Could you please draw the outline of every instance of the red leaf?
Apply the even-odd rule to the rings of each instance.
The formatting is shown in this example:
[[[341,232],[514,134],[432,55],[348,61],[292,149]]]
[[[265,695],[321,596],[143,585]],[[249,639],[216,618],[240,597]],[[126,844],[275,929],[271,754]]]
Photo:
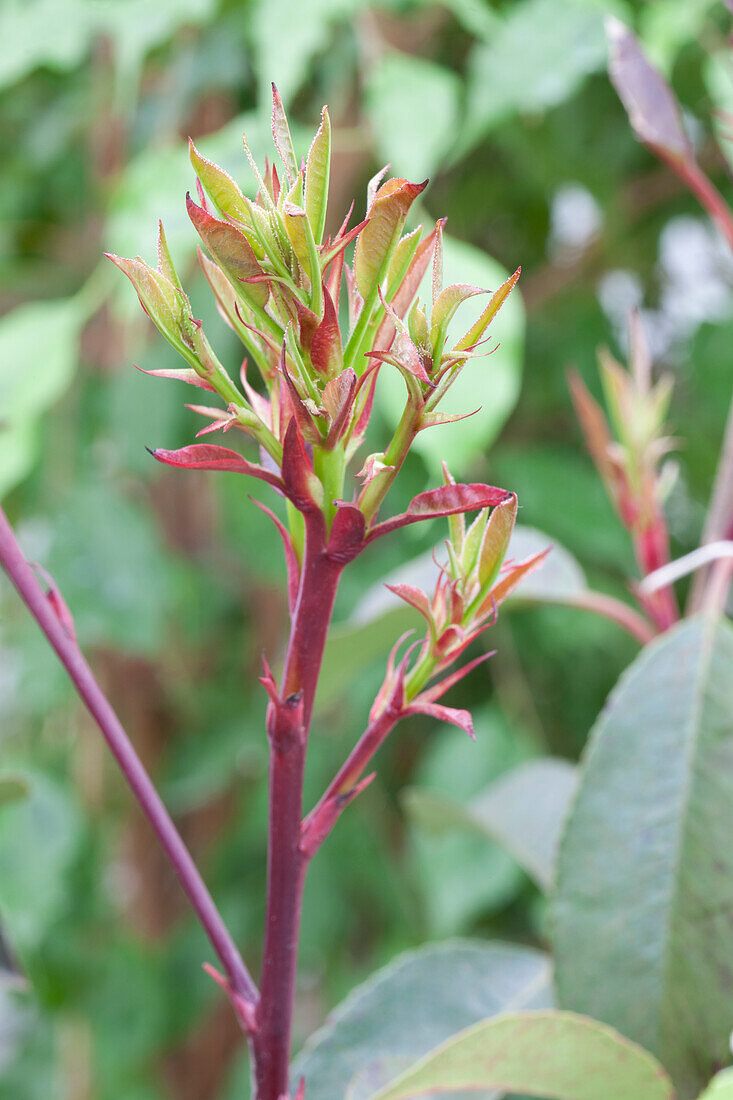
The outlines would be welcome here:
[[[271,519],[282,539],[286,562],[289,609],[292,615],[297,598],[300,576],[300,570],[297,558],[289,532],[276,514],[270,509],[259,501],[253,499],[253,503]]]
[[[200,207],[187,195],[186,200],[189,216],[201,238],[213,257],[234,285],[235,291],[238,282],[244,282],[248,289],[244,295],[263,308],[269,298],[270,290],[268,284],[255,281],[263,273],[246,235],[229,223],[215,218]]]
[[[214,388],[208,381],[197,374],[192,368],[147,370],[135,365],[135,369],[150,376],[183,381],[212,393],[216,392]]]
[[[511,498],[513,494],[503,489],[479,483],[449,484],[420,494],[412,500],[406,512],[376,525],[367,536],[367,543],[398,528],[418,521],[496,506]]]
[[[324,302],[324,313],[323,318],[313,334],[310,350],[311,360],[314,368],[320,373],[328,377],[332,377],[340,371],[343,363],[341,334],[336,309],[332,298],[325,284],[323,288]]]
[[[386,589],[387,588],[401,599],[417,610],[426,620],[433,629],[434,626],[432,608],[429,598],[422,590],[415,586],[407,584],[385,585]]]
[[[423,714],[438,720],[453,724],[462,729],[474,741],[475,737],[471,713],[466,710],[448,707],[441,704],[427,701],[420,695],[405,708],[404,714]]]
[[[208,444],[193,444],[177,450],[156,449],[149,451],[157,461],[167,465],[189,469],[216,470],[242,473],[264,480],[280,491],[284,491],[283,480],[275,474],[254,463],[248,461],[236,451],[221,446]]]
[[[357,378],[355,371],[350,368],[331,380],[324,388],[322,395],[322,402],[329,416],[331,423],[325,443],[326,448],[332,448],[345,432],[349,422],[356,392]]]
[[[286,429],[283,442],[282,477],[286,494],[295,506],[302,512],[318,511],[318,506],[312,494],[313,482],[315,477],[311,461],[305,449],[304,442],[295,417],[291,417]]]
[[[364,546],[365,519],[360,509],[353,505],[347,504],[341,504],[333,521],[327,549],[327,556],[331,559],[344,564],[349,562],[355,558]]]

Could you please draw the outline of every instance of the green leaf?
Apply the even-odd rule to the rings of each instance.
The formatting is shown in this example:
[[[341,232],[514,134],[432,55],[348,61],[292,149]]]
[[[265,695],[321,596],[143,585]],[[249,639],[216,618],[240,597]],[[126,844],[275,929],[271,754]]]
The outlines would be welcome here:
[[[471,1027],[447,1041],[388,1086],[375,1093],[370,1100],[399,1100],[435,1091],[489,1089],[520,1091],[549,1100],[673,1100],[671,1084],[664,1070],[652,1056],[611,1029],[592,1020],[569,1013],[546,1011],[507,1014]]]
[[[29,797],[31,790],[31,786],[27,777],[22,772],[0,772],[0,808],[10,803],[17,802]]]
[[[329,188],[331,156],[331,126],[327,107],[323,107],[320,126],[311,145],[306,164],[305,187],[305,207],[316,244],[321,245],[325,225]]]
[[[436,476],[440,476],[441,463],[444,459],[455,476],[462,477],[473,462],[485,454],[516,403],[521,381],[524,334],[524,307],[516,288],[503,306],[490,330],[492,341],[489,347],[498,346],[491,354],[467,362],[438,408],[440,413],[470,413],[480,407],[476,415],[457,423],[436,426],[420,432],[413,446]],[[466,282],[492,290],[497,289],[507,278],[506,272],[489,256],[461,241],[444,236],[444,280],[446,284]],[[385,366],[380,372],[377,396],[386,419],[395,428],[405,404],[405,386],[398,373]],[[464,306],[449,324],[447,343],[462,336],[468,326],[466,318],[471,316],[470,306]],[[429,300],[431,275],[429,271],[421,287],[421,300]],[[474,316],[481,311],[474,307]]]
[[[413,56],[391,51],[383,53],[371,69],[367,78],[365,107],[377,144],[379,159],[390,163],[393,173],[420,180],[434,174],[455,139],[461,93],[461,83],[456,74],[443,67]]]
[[[693,1096],[728,1057],[731,1010],[733,924],[730,919],[730,885],[733,874],[733,682],[733,630],[727,622],[697,619],[683,623],[646,648],[622,677],[592,733],[583,766],[580,786],[561,847],[554,914],[558,988],[562,1004],[610,1023],[661,1057],[684,1097]]]
[[[568,762],[560,759],[547,758],[528,761],[515,768],[468,801],[430,791],[413,788],[406,791],[402,799],[412,820],[431,832],[440,833],[455,829],[470,829],[498,844],[512,856],[543,890],[548,890],[553,882],[561,830],[577,783],[576,768]]]
[[[293,1066],[292,1079],[305,1075],[307,1093],[321,1100],[344,1100],[344,1095],[363,1094],[363,1081],[381,1077],[396,1065],[403,1066],[426,1054],[458,1030],[510,1008],[545,1007],[550,1001],[550,964],[545,954],[529,948],[497,943],[454,942],[430,945],[402,955],[355,990],[331,1015],[327,1024],[310,1039]]]
[[[0,918],[8,930],[11,944],[22,954],[36,950],[62,910],[68,887],[68,869],[77,851],[81,830],[81,821],[76,807],[67,793],[57,784],[39,773],[26,772],[22,777],[27,789],[26,798],[0,802]]]
[[[505,21],[488,43],[475,46],[469,61],[466,115],[461,142],[462,151],[472,147],[491,129],[517,112],[540,112],[557,105],[574,93],[588,75],[603,68],[606,60],[604,14],[625,8],[617,3],[586,0],[567,0],[559,6],[554,0],[524,0],[508,7]]]

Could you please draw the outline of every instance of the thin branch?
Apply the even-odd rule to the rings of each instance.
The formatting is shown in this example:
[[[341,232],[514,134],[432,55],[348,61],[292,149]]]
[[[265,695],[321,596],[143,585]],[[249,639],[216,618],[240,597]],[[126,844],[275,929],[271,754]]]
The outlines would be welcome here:
[[[562,605],[569,606],[599,614],[617,624],[642,645],[648,644],[656,635],[656,631],[650,622],[633,608],[619,599],[596,591],[588,590],[575,596],[556,601]]]
[[[639,588],[642,592],[651,593],[711,563],[733,558],[733,540],[721,540],[703,545],[695,550],[667,564],[654,572],[647,575],[640,583]]]
[[[55,651],[119,765],[128,784],[166,853],[202,925],[235,993],[253,1007],[258,997],[256,987],[191,856],[133,746],[80,650],[62,623],[22,551],[4,512],[0,507],[0,564]]]

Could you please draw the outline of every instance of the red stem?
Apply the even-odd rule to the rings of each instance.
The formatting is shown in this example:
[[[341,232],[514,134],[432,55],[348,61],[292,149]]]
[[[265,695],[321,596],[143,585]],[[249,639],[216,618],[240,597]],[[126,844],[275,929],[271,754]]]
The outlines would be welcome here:
[[[733,214],[720,192],[696,162],[692,160],[681,160],[661,155],[663,160],[676,172],[716,223],[733,250]]]
[[[260,1000],[257,1013],[257,1029],[253,1037],[256,1090],[256,1100],[278,1100],[289,1095],[289,1064],[302,896],[307,860],[300,848],[304,765],[315,692],[342,564],[331,560],[326,553],[326,529],[321,513],[306,514],[306,536],[299,591],[293,617],[279,700],[268,707],[268,734],[270,742],[270,793],[267,902]]]
[[[647,576],[669,562],[669,538],[665,518],[661,513],[657,513],[653,522],[635,534],[635,553],[643,576]],[[643,598],[644,607],[661,631],[669,629],[679,618],[679,606],[672,586],[668,585]]]
[[[30,565],[25,558],[4,512],[0,508],[0,563],[58,656],[123,772],[126,780],[167,855],[225,971],[230,986],[244,1003],[244,1009],[255,1004],[257,999],[256,987],[191,856],[133,746],[74,639],[67,633]],[[238,1015],[244,1027],[248,1024],[239,1007]]]

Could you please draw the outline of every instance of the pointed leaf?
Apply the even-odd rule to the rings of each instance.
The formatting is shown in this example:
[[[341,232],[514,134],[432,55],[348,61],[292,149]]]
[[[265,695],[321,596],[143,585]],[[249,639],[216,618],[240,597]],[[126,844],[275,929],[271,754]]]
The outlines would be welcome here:
[[[298,166],[289,126],[282,100],[274,82],[272,88],[273,105],[272,120],[272,130],[274,142],[285,168],[289,186],[292,187],[298,175]]]
[[[473,296],[487,292],[479,287],[468,284],[455,284],[440,292],[434,303],[431,315],[430,339],[433,344],[441,330],[443,331],[461,304]]]
[[[329,292],[324,286],[323,290],[324,302],[324,311],[323,318],[314,332],[310,348],[311,362],[316,370],[327,377],[332,377],[341,371],[343,364],[342,341],[336,308]]]
[[[634,34],[622,23],[614,17],[608,17],[606,25],[610,48],[609,75],[628,114],[630,123],[638,139],[648,146],[658,155],[684,161],[692,161],[694,156],[691,145],[683,127],[678,104],[666,81],[646,58]]]
[[[253,278],[262,276],[263,272],[245,234],[227,222],[216,219],[199,206],[187,195],[187,209],[192,222],[211,255],[227,276],[236,293],[262,307],[266,304],[269,297],[269,289],[266,283],[248,282]]]
[[[163,464],[190,469],[216,470],[243,473],[265,481],[281,491],[284,487],[282,481],[276,474],[246,460],[236,451],[220,446],[208,444],[193,444],[177,450],[156,449],[151,453],[155,459]]]
[[[414,184],[402,179],[393,179],[382,185],[377,192],[369,210],[368,219],[358,238],[354,259],[354,272],[358,289],[364,299],[375,293],[388,268],[398,242],[410,207],[415,199],[425,188],[427,180],[420,184]]]
[[[357,507],[342,503],[338,508],[332,524],[327,551],[328,556],[333,560],[346,564],[355,558],[364,546],[365,520],[362,512]]]
[[[327,107],[323,107],[320,127],[315,136],[309,152],[306,164],[305,189],[305,207],[316,244],[321,245],[325,225],[329,190],[331,151],[331,126]]]
[[[227,217],[242,224],[250,224],[250,219],[247,201],[240,188],[227,172],[200,154],[191,140],[189,140],[189,154],[193,168],[207,193],[222,216]]]
[[[491,322],[506,300],[516,284],[521,273],[521,268],[518,268],[502,285],[492,296],[490,301],[476,322],[458,342],[455,346],[454,351],[467,350],[474,346],[482,337]]]
[[[484,532],[478,557],[478,579],[482,589],[491,587],[499,573],[508,549],[516,518],[518,502],[515,494],[513,498],[495,507],[489,518]]]
[[[509,500],[513,494],[503,489],[479,483],[445,485],[423,493],[414,498],[408,507],[407,512],[376,525],[369,534],[368,542],[395,529],[418,521],[495,506]]]
[[[592,733],[583,764],[580,787],[561,845],[554,919],[558,987],[562,1003],[614,1025],[663,1059],[683,1097],[695,1095],[729,1056],[733,938],[730,897],[733,878],[733,694],[733,629],[728,622],[691,618],[646,647],[619,682]]]

